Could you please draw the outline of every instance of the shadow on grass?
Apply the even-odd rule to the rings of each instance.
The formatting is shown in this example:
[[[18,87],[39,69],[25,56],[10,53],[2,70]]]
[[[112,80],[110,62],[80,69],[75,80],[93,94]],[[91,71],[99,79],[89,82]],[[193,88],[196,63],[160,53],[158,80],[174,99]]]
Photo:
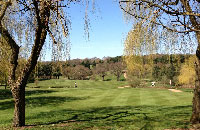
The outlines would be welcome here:
[[[194,91],[194,89],[182,89],[182,91],[190,93],[193,93]]]
[[[36,125],[47,125],[65,123],[75,122],[82,123],[84,126],[91,127],[91,128],[95,126],[100,127],[116,127],[121,128],[121,127],[125,128],[134,129],[147,130],[171,128],[188,128],[189,126],[189,120],[191,113],[191,106],[189,105],[187,106],[174,106],[170,107],[164,106],[131,106],[117,107],[119,106],[113,107],[106,107],[96,108],[85,110],[75,110],[65,109],[57,111],[43,112],[40,113],[34,116],[29,117],[28,119],[34,119],[44,118],[48,119],[48,123],[47,121],[41,122],[36,123]],[[54,118],[57,117],[59,118]]]
[[[30,90],[26,91],[26,96],[35,95],[46,94],[55,92],[57,91],[49,90]]]
[[[111,81],[113,79],[108,78],[110,79],[106,79],[103,81]]]
[[[55,92],[57,91],[49,90],[30,90],[32,91],[29,90],[27,91],[26,92],[26,96],[35,95],[46,94],[54,92]],[[10,90],[8,89],[4,90],[6,89],[0,89],[0,100],[9,99],[13,98],[12,97],[12,94]]]
[[[59,105],[61,103],[66,102],[70,102],[78,100],[84,100],[90,97],[65,97],[51,96],[45,97],[47,96],[42,96],[40,97],[30,97],[26,98],[26,107],[39,107],[49,105],[49,106],[54,105]],[[2,110],[14,108],[14,101],[12,100],[10,101],[0,102],[0,110]]]
[[[10,90],[8,89],[0,89],[0,100],[8,99],[12,98],[12,94]]]

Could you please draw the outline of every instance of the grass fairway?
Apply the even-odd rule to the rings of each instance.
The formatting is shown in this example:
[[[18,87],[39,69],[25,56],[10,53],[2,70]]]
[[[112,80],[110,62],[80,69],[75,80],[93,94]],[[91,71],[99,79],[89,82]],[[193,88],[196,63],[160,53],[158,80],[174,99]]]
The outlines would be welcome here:
[[[37,85],[41,88],[31,88],[35,84],[28,84],[26,91],[26,119],[27,129],[100,129],[105,130],[103,129],[146,130],[157,130],[177,128],[186,128],[190,127],[189,120],[192,110],[191,106],[193,93],[192,95],[191,91],[185,90],[180,93],[172,92],[166,89],[140,88],[126,88],[120,89],[117,87],[126,85],[127,83],[123,81],[89,81],[76,81],[78,85],[78,88],[73,88],[75,82],[73,81],[61,79],[57,80],[42,81]],[[11,125],[14,107],[12,97],[9,91],[2,88],[0,91],[0,129],[12,129]]]

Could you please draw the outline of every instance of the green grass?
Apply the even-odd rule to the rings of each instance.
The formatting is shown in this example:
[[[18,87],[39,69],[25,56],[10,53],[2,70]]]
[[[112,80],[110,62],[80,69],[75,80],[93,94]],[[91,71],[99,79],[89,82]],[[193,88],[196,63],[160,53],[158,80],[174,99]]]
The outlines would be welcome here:
[[[26,124],[32,129],[73,129],[121,129],[128,130],[126,129],[143,130],[159,130],[173,128],[190,128],[189,120],[191,113],[192,94],[190,90],[185,90],[181,93],[175,93],[166,89],[146,88],[128,88],[120,89],[117,87],[127,85],[127,82],[117,81],[76,81],[79,88],[74,88],[74,81],[62,79],[58,80],[52,80],[40,81],[38,85],[41,88],[32,88],[36,84],[28,84],[26,91]],[[11,125],[14,105],[11,94],[8,90],[0,89],[0,129],[12,129]]]

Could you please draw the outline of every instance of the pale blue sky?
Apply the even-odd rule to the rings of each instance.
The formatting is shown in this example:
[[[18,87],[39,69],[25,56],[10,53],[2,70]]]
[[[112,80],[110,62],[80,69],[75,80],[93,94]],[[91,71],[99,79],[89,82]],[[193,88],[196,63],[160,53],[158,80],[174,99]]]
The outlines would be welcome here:
[[[110,57],[118,56],[123,54],[123,40],[125,39],[126,35],[131,28],[131,24],[127,24],[123,18],[123,14],[119,7],[118,3],[113,0],[96,0],[96,5],[97,3],[96,9],[97,9],[95,14],[90,14],[90,22],[91,26],[90,33],[90,37],[89,41],[85,40],[87,39],[84,35],[84,11],[83,6],[79,5],[72,5],[70,9],[70,13],[69,13],[71,17],[72,25],[71,24],[72,29],[70,33],[71,47],[71,51],[70,55],[71,59],[79,58],[83,59],[84,58],[89,58],[96,57],[101,58],[105,56],[112,56]]]

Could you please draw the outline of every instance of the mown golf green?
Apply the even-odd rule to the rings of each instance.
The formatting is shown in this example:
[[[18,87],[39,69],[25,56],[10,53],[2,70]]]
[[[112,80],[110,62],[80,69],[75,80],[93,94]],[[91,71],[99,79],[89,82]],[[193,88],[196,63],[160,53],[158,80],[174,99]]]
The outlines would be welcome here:
[[[57,80],[53,79],[53,80],[40,81],[37,88],[34,88],[35,84],[28,84],[26,91],[26,129],[103,129],[116,129],[147,130],[145,129],[153,130],[157,130],[177,128],[189,128],[190,126],[189,121],[192,109],[192,90],[188,89],[178,93],[170,91],[166,89],[152,88],[117,88],[128,84],[124,81],[86,81],[77,81],[78,88],[74,88],[74,82],[76,81],[62,79]],[[9,90],[4,90],[2,86],[0,90],[0,129],[11,129],[14,106],[11,94]]]

